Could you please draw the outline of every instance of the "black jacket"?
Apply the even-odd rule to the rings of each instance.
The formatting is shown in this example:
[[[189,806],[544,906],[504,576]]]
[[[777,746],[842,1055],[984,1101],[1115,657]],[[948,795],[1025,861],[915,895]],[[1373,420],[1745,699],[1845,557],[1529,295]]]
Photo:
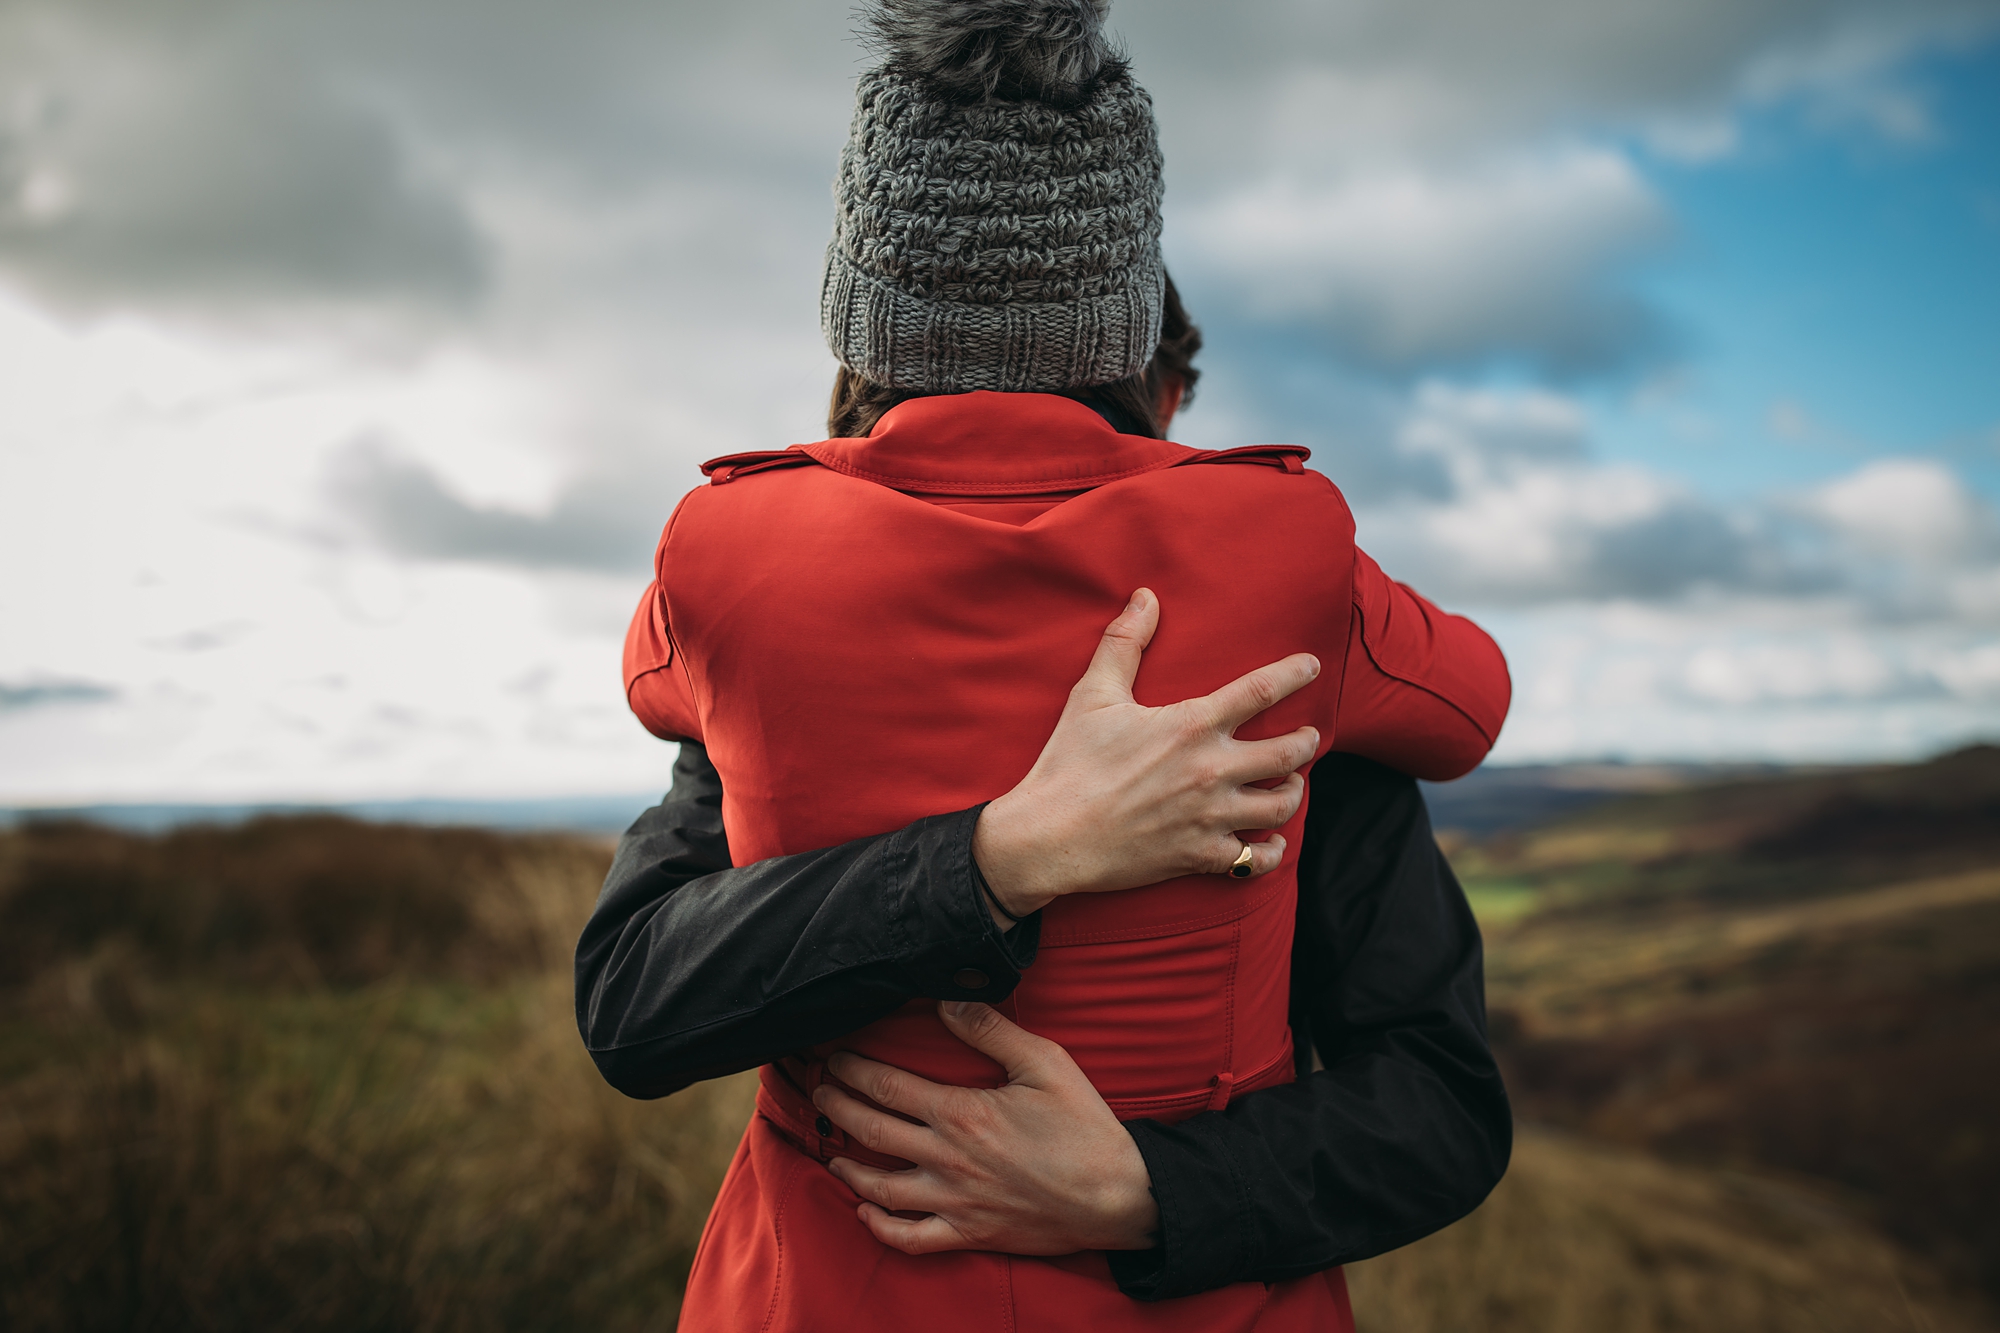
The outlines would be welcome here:
[[[1429,1234],[1474,1209],[1504,1173],[1511,1146],[1511,1113],[1485,1038],[1480,936],[1462,892],[1434,841],[1416,782],[1366,760],[1333,754],[1315,764],[1300,866],[1291,1009],[1302,1077],[1170,1126],[1142,1119],[1127,1124],[1148,1166],[1162,1221],[1157,1248],[1108,1256],[1120,1288],[1141,1300],[1184,1295],[1239,1281],[1276,1281],[1379,1254]],[[597,1065],[612,1085],[635,1097],[656,1097],[855,1031],[915,997],[1001,1000],[1037,954],[1039,914],[1004,934],[992,924],[969,850],[979,808],[926,818],[896,832],[733,869],[721,820],[721,783],[702,746],[683,742],[670,794],[628,830],[576,953],[578,1026]]]

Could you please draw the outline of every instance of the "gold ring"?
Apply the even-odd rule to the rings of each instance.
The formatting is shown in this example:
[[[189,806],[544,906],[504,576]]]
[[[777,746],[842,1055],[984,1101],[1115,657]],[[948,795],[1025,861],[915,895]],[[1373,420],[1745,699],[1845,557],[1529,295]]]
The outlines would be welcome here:
[[[1252,860],[1253,852],[1252,846],[1246,843],[1237,857],[1227,871],[1232,878],[1248,878],[1253,872]]]

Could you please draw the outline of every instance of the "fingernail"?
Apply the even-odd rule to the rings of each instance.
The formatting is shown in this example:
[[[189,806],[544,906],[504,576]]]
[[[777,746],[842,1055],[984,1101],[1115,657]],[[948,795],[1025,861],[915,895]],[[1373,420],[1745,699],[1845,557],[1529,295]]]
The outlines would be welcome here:
[[[1128,614],[1140,610],[1143,604],[1143,595],[1135,591],[1125,610]]]
[[[1309,678],[1316,678],[1321,670],[1321,664],[1315,656],[1311,661],[1309,674]]]
[[[973,1001],[949,1001],[943,1006],[948,1017],[960,1021],[967,1021],[973,1016],[977,1003]]]
[[[811,1094],[811,1099],[815,1105],[823,1109],[828,1096],[827,1089],[823,1085],[814,1088]]]

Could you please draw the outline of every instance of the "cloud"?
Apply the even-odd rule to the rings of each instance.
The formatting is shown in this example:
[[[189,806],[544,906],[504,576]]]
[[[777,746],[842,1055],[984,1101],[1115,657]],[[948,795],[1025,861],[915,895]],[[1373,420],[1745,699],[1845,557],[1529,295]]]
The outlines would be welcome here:
[[[1363,525],[1378,554],[1435,595],[1459,602],[1517,604],[1578,599],[1678,597],[1700,587],[1764,588],[1796,577],[1762,550],[1752,524],[1707,502],[1682,484],[1637,466],[1598,464],[1588,452],[1588,419],[1575,401],[1547,391],[1468,389],[1432,382],[1418,390],[1395,443],[1401,455],[1436,460],[1451,482],[1443,498],[1412,496],[1382,504]]]
[[[1999,735],[1993,705],[2000,700],[2000,647],[1990,630],[1941,622],[1920,625],[1871,623],[1850,604],[1836,601],[1707,595],[1682,601],[1589,603],[1494,615],[1485,620],[1505,645],[1516,684],[1515,705],[1495,756],[1506,762],[1573,759],[1581,755],[1663,758],[1726,757],[1801,762],[1922,757],[1974,737]]]
[[[179,318],[298,312],[325,321],[331,307],[396,316],[447,314],[477,327],[485,300],[534,249],[507,249],[539,225],[643,212],[661,188],[724,213],[779,204],[809,218],[813,249],[825,242],[826,187],[845,126],[853,55],[840,8],[804,2],[730,6],[597,0],[560,8],[439,0],[417,7],[376,0],[267,5],[241,0],[193,0],[167,9],[91,0],[11,0],[0,7],[0,273],[66,308],[167,310]],[[738,256],[691,267],[756,272]]]
[[[1780,642],[1745,645],[1714,645],[1697,649],[1685,663],[1679,683],[1687,696],[1693,700],[1737,706],[1778,703],[1870,702],[1930,697],[1947,692],[1937,676],[1912,664],[1897,661],[1874,645],[1851,637],[1837,636],[1817,643]]]
[[[1190,0],[1159,0],[1115,8],[1114,21],[1131,37],[1139,72],[1159,98],[1184,166],[1198,165],[1204,174],[1253,178],[1288,163],[1311,175],[1389,158],[1457,159],[1583,130],[1622,135],[1673,130],[1688,140],[1727,143],[1732,119],[1745,107],[1850,96],[1857,90],[1892,88],[1896,69],[1920,52],[1965,46],[1991,33],[2000,19],[1993,0],[1915,0],[1889,7],[1870,0],[1688,0],[1667,6],[1646,0],[1443,0],[1397,5],[1263,3],[1221,7]]]
[[[376,441],[361,440],[334,456],[325,484],[325,496],[340,517],[385,551],[410,558],[491,564],[534,570],[576,570],[631,575],[646,570],[665,515],[659,496],[616,477],[586,476],[565,487],[545,514],[472,504],[454,494],[432,470]]]
[[[1661,319],[1607,276],[1657,246],[1669,229],[1665,211],[1626,159],[1612,151],[1575,149],[1446,171],[1406,167],[1311,185],[1278,177],[1224,197],[1194,213],[1179,231],[1201,263],[1221,271],[1253,315],[1324,331],[1344,355],[1397,370],[1511,355],[1567,372],[1620,367],[1664,342]]]
[[[119,692],[8,712],[0,784],[23,794],[613,789],[658,781],[664,752],[629,724],[615,680],[616,637],[664,517],[699,457],[809,438],[828,372],[812,298],[856,69],[849,6],[817,0],[579,0],[564,6],[488,0],[0,0],[0,316],[32,298],[39,352],[0,394],[0,542],[11,552],[13,640],[58,655],[0,663],[14,691],[58,684]],[[1170,254],[1213,338],[1196,428],[1210,445],[1302,436],[1356,501],[1368,545],[1399,577],[1491,621],[1522,670],[1513,756],[1598,753],[1622,743],[1662,753],[1896,753],[1989,726],[2000,691],[2000,574],[1982,505],[1919,471],[1851,478],[1792,496],[1718,500],[1653,468],[1602,462],[1578,377],[1627,375],[1678,349],[1643,267],[1675,235],[1655,157],[1737,153],[1773,109],[1815,133],[1896,144],[1920,140],[1935,117],[1914,58],[1988,30],[1993,0],[1505,0],[1389,4],[1116,0],[1113,15],[1160,110],[1167,157]],[[1590,654],[1563,695],[1561,654],[1532,647],[1570,626]],[[1929,518],[1898,528],[1865,503],[1894,484]],[[1496,366],[1566,392],[1457,387]],[[556,664],[550,697],[502,686],[539,662]],[[1806,660],[1844,633],[1879,659]],[[257,632],[208,648],[254,606]]]
[[[1214,269],[1205,291],[1241,289],[1248,311],[1291,330],[1316,332],[1331,355],[1389,374],[1450,372],[1490,361],[1569,376],[1620,374],[1675,353],[1672,324],[1631,278],[1672,233],[1671,217],[1644,179],[1640,150],[1706,160],[1737,151],[1746,113],[1797,105],[1828,132],[1919,142],[1930,132],[1923,92],[1900,72],[1914,54],[1973,43],[2000,23],[1994,0],[1921,0],[1891,8],[1861,0],[1698,0],[1668,5],[1641,0],[1446,0],[1396,5],[1205,4],[1176,0],[1116,11],[1161,110],[1170,167],[1169,251],[1176,264]]]
[[[167,31],[84,4],[13,6],[0,15],[0,264],[46,295],[73,303],[227,307],[258,298],[458,306],[476,297],[486,282],[487,256],[478,228],[445,182],[427,176],[396,126],[292,52],[241,40],[220,6],[189,8]]]
[[[1576,400],[1547,390],[1467,388],[1434,381],[1418,387],[1390,446],[1405,463],[1431,462],[1444,488],[1379,491],[1358,506],[1364,544],[1392,569],[1432,594],[1461,605],[1512,606],[1620,600],[1664,603],[1699,596],[1796,599],[1879,622],[2000,624],[2000,519],[1947,465],[1934,459],[1882,458],[1809,490],[1724,504],[1648,467],[1597,460],[1591,449],[1589,417]]]
[[[66,678],[47,678],[10,682],[0,681],[0,712],[16,712],[68,704],[93,704],[109,702],[119,697],[119,690],[90,680]]]
[[[444,312],[475,329],[491,328],[508,296],[542,299],[566,233],[654,229],[651,244],[614,236],[590,300],[672,334],[750,306],[768,323],[805,317],[857,52],[846,7],[802,0],[719,6],[668,0],[585,0],[559,8],[457,1],[315,0],[280,7],[241,0],[194,0],[165,9],[92,0],[12,0],[0,9],[0,272],[69,307],[167,309],[182,317],[303,312],[324,322],[328,305],[398,316]],[[1973,39],[2000,11],[1991,0],[1914,0],[1890,13],[1860,0],[1697,1],[1668,7],[1635,0],[1441,0],[1403,7],[1122,0],[1113,13],[1160,105],[1171,169],[1170,235],[1188,237],[1187,257],[1246,287],[1247,304],[1287,328],[1315,328],[1341,356],[1400,374],[1502,358],[1576,375],[1621,370],[1672,345],[1660,316],[1624,280],[1667,232],[1665,212],[1614,139],[1640,132],[1724,144],[1740,106],[1807,97],[1914,106],[1893,72],[1912,52]],[[719,236],[675,236],[663,198]],[[774,276],[801,289],[797,302],[770,298]],[[675,300],[658,300],[665,273],[677,275]]]
[[[1991,510],[1977,499],[1954,472],[1936,459],[1888,458],[1875,461],[1806,495],[1799,507],[1858,550],[1868,555],[1934,566],[1960,564],[1996,554],[2000,533]]]

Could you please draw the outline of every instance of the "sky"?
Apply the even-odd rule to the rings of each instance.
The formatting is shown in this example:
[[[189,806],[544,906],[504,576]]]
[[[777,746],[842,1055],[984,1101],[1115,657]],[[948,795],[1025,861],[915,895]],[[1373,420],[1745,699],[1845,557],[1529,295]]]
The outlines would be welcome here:
[[[817,335],[817,279],[860,52],[841,0],[424,0],[0,0],[0,803],[535,796],[662,789],[673,755],[624,710],[617,650],[661,524],[705,457],[817,439],[834,363]],[[1512,662],[1517,698],[1494,763],[1592,759],[1821,762],[1911,758],[2000,733],[2000,0],[1239,0],[1115,0],[1110,18],[1157,105],[1167,163],[1166,258],[1208,340],[1199,394],[1174,431],[1188,445],[1302,442],[1355,505],[1362,544],[1394,574],[1494,631]]]

